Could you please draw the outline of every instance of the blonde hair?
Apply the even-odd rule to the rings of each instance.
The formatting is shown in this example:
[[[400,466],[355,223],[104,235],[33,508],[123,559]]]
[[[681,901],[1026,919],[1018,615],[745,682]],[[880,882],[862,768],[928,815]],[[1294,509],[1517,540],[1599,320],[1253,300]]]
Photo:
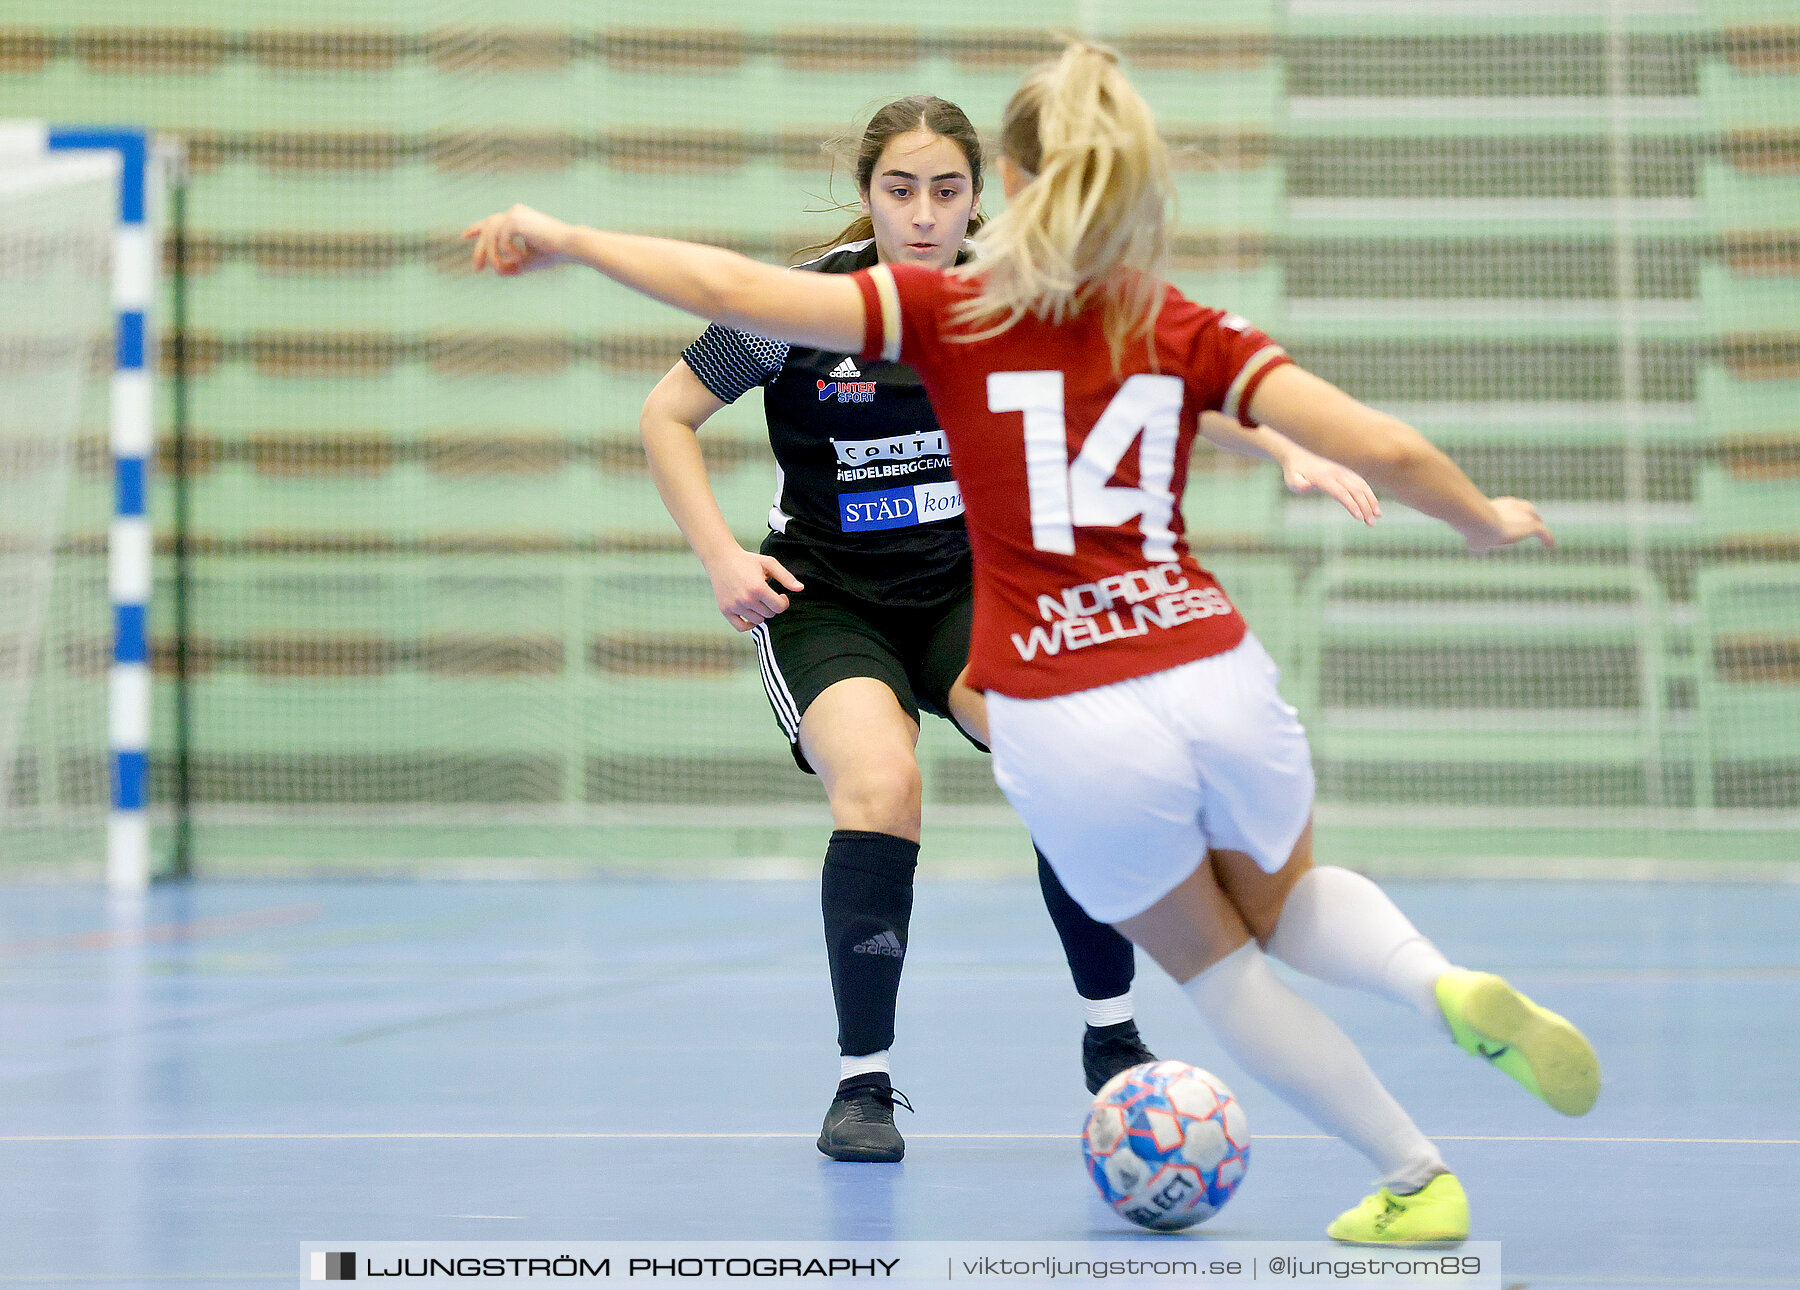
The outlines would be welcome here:
[[[1117,53],[1104,45],[1071,39],[1060,57],[1033,70],[1009,101],[1002,123],[1001,152],[1032,177],[1004,214],[990,221],[974,240],[979,254],[961,273],[980,276],[980,293],[956,306],[950,318],[960,340],[975,341],[1001,334],[1028,314],[1057,324],[1078,315],[1097,301],[1103,310],[1103,330],[1117,371],[1127,344],[1140,337],[1149,345],[1163,297],[1172,184],[1168,154],[1149,107],[1120,70]]]

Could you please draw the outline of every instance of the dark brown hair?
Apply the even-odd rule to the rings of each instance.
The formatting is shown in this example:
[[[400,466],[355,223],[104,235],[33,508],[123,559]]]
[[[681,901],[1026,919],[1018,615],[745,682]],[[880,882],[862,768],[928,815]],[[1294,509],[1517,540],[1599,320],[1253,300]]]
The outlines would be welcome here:
[[[979,197],[982,186],[983,152],[980,137],[959,106],[931,95],[912,95],[893,101],[875,112],[855,149],[854,166],[859,197],[868,198],[875,168],[887,145],[898,136],[921,129],[953,141],[962,150],[969,166],[973,195]],[[834,238],[796,251],[794,260],[873,236],[872,217],[861,213]],[[827,151],[848,153],[848,139],[826,144]],[[967,233],[974,234],[985,220],[977,213],[971,218]]]

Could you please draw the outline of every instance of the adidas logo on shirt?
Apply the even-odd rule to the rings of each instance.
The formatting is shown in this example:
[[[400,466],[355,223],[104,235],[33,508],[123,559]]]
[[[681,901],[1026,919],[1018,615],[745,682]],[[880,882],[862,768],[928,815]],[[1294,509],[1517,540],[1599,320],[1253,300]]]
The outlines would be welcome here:
[[[860,954],[881,955],[899,958],[904,956],[904,949],[894,932],[890,930],[881,933],[853,947],[852,952]]]
[[[828,375],[833,379],[859,379],[861,374],[852,358],[847,356]]]

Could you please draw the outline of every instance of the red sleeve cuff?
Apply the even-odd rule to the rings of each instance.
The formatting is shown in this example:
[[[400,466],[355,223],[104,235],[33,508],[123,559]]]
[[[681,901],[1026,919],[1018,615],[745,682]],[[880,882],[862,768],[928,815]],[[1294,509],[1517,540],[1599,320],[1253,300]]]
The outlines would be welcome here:
[[[1284,351],[1271,346],[1275,350],[1271,356],[1266,348],[1253,357],[1251,363],[1255,366],[1241,387],[1233,391],[1231,398],[1234,405],[1228,408],[1228,415],[1235,415],[1238,421],[1247,428],[1255,428],[1259,423],[1250,415],[1250,407],[1256,391],[1268,374],[1281,366],[1291,364],[1294,360]]]

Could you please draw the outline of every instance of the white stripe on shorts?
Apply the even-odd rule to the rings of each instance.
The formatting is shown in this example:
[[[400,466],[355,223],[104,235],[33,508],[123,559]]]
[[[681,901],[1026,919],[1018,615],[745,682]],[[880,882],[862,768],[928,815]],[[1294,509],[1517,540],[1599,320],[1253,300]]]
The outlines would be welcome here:
[[[782,729],[791,742],[797,742],[800,720],[797,705],[778,667],[765,623],[756,625],[751,631],[767,696]]]

